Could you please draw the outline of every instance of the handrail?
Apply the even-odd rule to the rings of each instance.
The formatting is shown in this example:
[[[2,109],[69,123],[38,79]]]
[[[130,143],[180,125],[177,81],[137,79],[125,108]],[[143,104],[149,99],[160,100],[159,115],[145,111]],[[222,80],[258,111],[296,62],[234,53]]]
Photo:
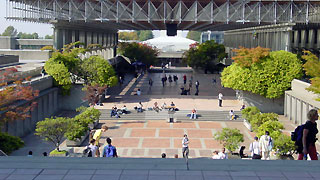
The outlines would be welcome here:
[[[0,156],[9,156],[5,153],[4,153],[0,148]]]

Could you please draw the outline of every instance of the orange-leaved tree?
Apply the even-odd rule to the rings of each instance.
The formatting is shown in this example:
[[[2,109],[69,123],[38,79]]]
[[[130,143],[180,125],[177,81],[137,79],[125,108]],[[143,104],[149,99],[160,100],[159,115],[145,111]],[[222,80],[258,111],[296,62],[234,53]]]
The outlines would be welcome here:
[[[8,122],[16,120],[24,120],[29,117],[30,117],[30,113],[36,105],[36,102],[32,101],[36,97],[38,96],[39,92],[38,90],[34,90],[31,86],[26,83],[22,82],[30,80],[30,77],[23,79],[19,79],[19,76],[16,74],[18,66],[11,68],[7,68],[1,71],[0,72],[0,127],[4,125],[4,131],[7,132],[8,128]]]
[[[233,51],[237,53],[236,56],[232,57],[232,59],[242,67],[250,67],[252,64],[257,63],[263,59],[265,57],[269,55],[270,49],[266,48],[261,48],[263,47],[257,46],[259,47],[247,49],[249,48],[240,47],[239,49],[234,49]]]

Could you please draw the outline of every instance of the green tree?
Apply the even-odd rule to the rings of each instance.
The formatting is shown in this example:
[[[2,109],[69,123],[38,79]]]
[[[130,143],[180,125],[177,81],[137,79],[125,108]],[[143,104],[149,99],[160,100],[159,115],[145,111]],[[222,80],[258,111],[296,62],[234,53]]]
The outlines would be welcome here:
[[[38,33],[31,33],[33,34],[19,32],[17,36],[19,39],[39,39],[39,37]]]
[[[2,36],[9,36],[13,37],[17,36],[18,33],[16,29],[12,26],[8,26],[2,34]]]
[[[140,61],[146,65],[149,66],[156,63],[157,59],[157,56],[159,52],[158,50],[152,47],[145,44],[135,43],[119,43],[118,47],[119,53],[127,57],[133,61],[133,62],[138,61]]]
[[[9,154],[15,150],[16,150],[24,146],[24,142],[18,137],[14,136],[12,136],[6,133],[0,132],[0,151],[1,149],[4,153]]]
[[[251,127],[252,125],[252,130],[256,132],[258,129],[259,128],[266,122],[271,121],[278,121],[278,115],[274,113],[258,113],[254,115],[253,115],[250,121]]]
[[[189,31],[186,37],[186,38],[191,39],[195,41],[200,42],[201,34],[203,32],[195,31]]]
[[[304,51],[305,55],[302,56],[302,58],[306,60],[306,62],[303,66],[304,69],[307,75],[311,76],[311,85],[306,89],[320,95],[320,61],[318,57],[310,52],[311,51]],[[320,98],[317,98],[318,101],[320,101]]]
[[[273,147],[277,152],[277,156],[286,156],[291,155],[295,152],[296,146],[295,148],[295,144],[291,139],[291,137],[284,134],[280,134],[277,139],[274,140],[274,147]]]
[[[43,138],[47,141],[53,143],[57,150],[60,151],[59,148],[60,145],[63,139],[65,134],[68,130],[70,127],[70,119],[65,117],[56,117],[58,118],[50,117],[52,118],[47,118],[43,121],[39,121],[36,126],[36,130],[35,128],[36,133],[35,134]]]
[[[253,106],[248,106],[250,107],[247,107],[241,111],[242,115],[242,117],[248,121],[250,123],[253,118],[254,115],[260,113],[260,111],[257,107]]]
[[[263,58],[256,61],[252,59],[246,60],[246,62],[254,62],[249,65],[243,66],[243,63],[235,62],[230,66],[224,69],[222,73],[221,79],[223,87],[228,87],[234,89],[248,91],[271,99],[274,98],[278,98],[285,93],[283,92],[291,87],[291,81],[295,78],[300,78],[302,75],[302,65],[300,61],[295,54],[289,52],[283,51],[274,51],[269,53],[267,56],[263,56]]]
[[[45,39],[53,39],[53,35],[47,35],[46,34]]]
[[[283,124],[278,121],[270,120],[265,122],[260,126],[259,126],[256,132],[257,132],[257,136],[259,137],[265,134],[265,131],[267,131],[271,134],[270,135],[273,139],[277,139],[280,135],[281,134],[281,130],[284,129],[284,128]]]
[[[212,71],[215,69],[215,65],[219,63],[222,59],[226,57],[225,48],[224,46],[215,42],[214,40],[210,40],[200,44],[191,45],[190,49],[184,53],[183,60],[190,66],[194,68],[200,68]]]
[[[125,32],[119,32],[119,34],[118,38],[121,40],[137,40],[139,39],[138,35],[136,31],[132,32],[127,32],[123,31]]]
[[[137,31],[138,39],[139,41],[143,41],[154,38],[153,34],[151,30],[139,30],[141,31]]]
[[[222,143],[224,147],[231,151],[231,152],[237,150],[241,142],[244,142],[243,134],[240,133],[240,130],[236,129],[227,128],[223,128],[221,132],[219,132],[214,135],[214,139],[220,142],[221,145]]]

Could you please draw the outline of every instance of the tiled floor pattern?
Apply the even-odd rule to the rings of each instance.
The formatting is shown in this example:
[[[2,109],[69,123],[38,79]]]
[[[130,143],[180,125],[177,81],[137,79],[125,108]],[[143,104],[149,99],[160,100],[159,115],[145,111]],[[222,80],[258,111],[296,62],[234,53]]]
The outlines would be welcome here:
[[[74,169],[70,170],[64,169],[0,169],[0,180],[92,180],[97,179],[120,180],[196,180],[265,180],[315,180],[320,179],[320,173],[316,172],[300,172],[276,171],[272,172],[266,171],[197,171],[175,170],[106,170],[84,169],[80,170]]]
[[[216,132],[221,131],[222,127],[229,126],[239,129],[244,135],[244,143],[241,144],[248,148],[255,134],[249,132],[242,122],[207,122],[195,121],[191,122],[169,123],[162,121],[129,121],[116,120],[112,121],[104,121],[100,122],[109,126],[109,131],[105,132],[100,140],[102,147],[105,145],[105,137],[111,137],[114,145],[117,147],[119,156],[124,157],[160,157],[162,153],[166,153],[168,157],[172,157],[177,153],[181,158],[182,136],[187,133],[190,141],[190,157],[211,157],[213,150],[221,150],[222,146],[218,141],[215,141],[213,137]]]

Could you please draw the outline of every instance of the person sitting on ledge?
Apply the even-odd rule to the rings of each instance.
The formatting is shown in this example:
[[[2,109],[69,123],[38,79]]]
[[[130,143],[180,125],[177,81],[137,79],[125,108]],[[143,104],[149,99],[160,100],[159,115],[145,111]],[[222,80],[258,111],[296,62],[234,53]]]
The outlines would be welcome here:
[[[166,109],[167,107],[167,105],[164,101],[161,107],[162,109]]]
[[[212,159],[220,159],[220,156],[218,154],[219,152],[218,151],[214,151],[213,154]]]
[[[166,158],[166,153],[162,153],[161,156],[162,158]]]
[[[140,101],[137,108],[137,112],[143,112],[143,106],[141,102]]]
[[[193,109],[190,116],[190,119],[197,119],[196,111],[197,110]]]
[[[156,102],[155,101],[153,109],[157,112],[161,111],[160,110],[159,106],[158,108],[158,103]]]
[[[125,104],[121,109],[121,113],[123,114],[127,114],[128,112],[128,110]]]

